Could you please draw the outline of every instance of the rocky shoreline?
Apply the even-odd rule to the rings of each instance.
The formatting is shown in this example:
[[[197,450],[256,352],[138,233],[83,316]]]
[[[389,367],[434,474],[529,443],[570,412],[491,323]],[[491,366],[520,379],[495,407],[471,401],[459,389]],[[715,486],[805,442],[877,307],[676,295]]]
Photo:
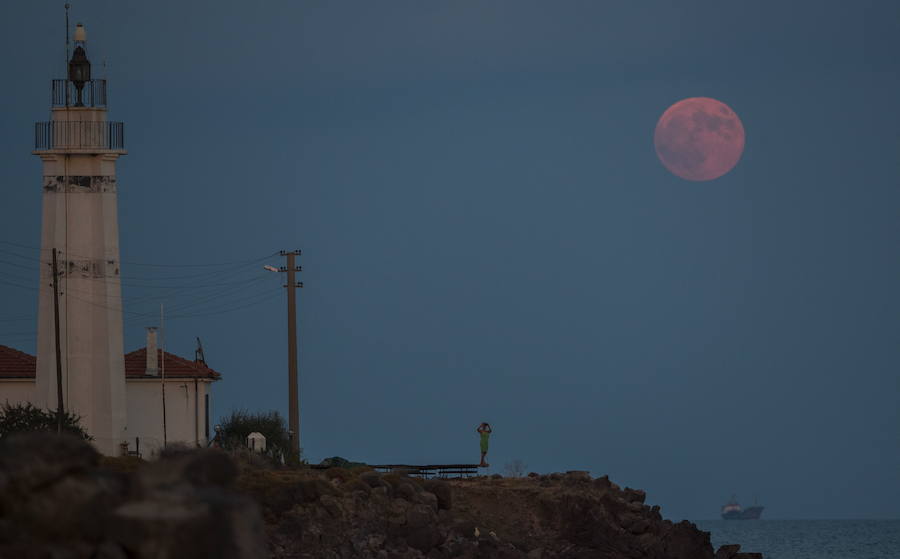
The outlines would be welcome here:
[[[366,468],[271,470],[236,462],[222,452],[207,450],[174,453],[154,463],[123,459],[101,460],[91,446],[77,439],[38,434],[8,438],[0,443],[0,558],[109,559],[142,558],[304,558],[439,559],[448,558],[551,559],[759,559],[761,554],[740,552],[739,546],[724,546],[714,552],[708,535],[686,520],[676,524],[663,518],[659,507],[646,504],[644,491],[620,487],[605,477],[592,479],[585,471],[504,479],[498,476],[446,481],[377,473]]]

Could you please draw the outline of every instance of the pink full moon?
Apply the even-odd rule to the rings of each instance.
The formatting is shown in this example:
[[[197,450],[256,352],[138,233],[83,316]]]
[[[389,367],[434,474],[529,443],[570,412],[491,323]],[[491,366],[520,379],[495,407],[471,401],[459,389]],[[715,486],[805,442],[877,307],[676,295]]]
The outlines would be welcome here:
[[[669,107],[659,119],[653,136],[656,152],[661,162],[670,172],[686,180],[699,181],[713,180],[727,173],[738,163],[745,145],[745,133],[741,120],[729,106],[715,99],[702,97],[695,97],[681,100]]]

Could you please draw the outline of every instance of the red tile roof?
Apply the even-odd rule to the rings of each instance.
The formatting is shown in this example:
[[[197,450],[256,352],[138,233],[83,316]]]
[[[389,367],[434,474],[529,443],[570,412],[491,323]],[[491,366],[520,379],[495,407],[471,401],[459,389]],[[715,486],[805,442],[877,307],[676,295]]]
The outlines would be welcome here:
[[[0,378],[34,378],[36,369],[36,358],[33,356],[6,346],[0,345]]]
[[[6,346],[0,345],[0,379],[25,378],[35,378],[36,372],[36,357]],[[204,378],[212,380],[217,380],[221,378],[220,374],[203,363],[187,360],[173,354],[166,352],[165,362],[166,378]],[[124,355],[126,378],[155,378],[146,376],[146,347]],[[162,353],[159,349],[160,353],[160,366]]]
[[[166,378],[206,378],[214,380],[220,379],[221,375],[201,362],[190,361],[173,354],[166,352],[165,369]],[[125,355],[125,366],[126,378],[147,378],[146,372],[146,346]],[[162,351],[158,350],[158,366],[162,368]]]

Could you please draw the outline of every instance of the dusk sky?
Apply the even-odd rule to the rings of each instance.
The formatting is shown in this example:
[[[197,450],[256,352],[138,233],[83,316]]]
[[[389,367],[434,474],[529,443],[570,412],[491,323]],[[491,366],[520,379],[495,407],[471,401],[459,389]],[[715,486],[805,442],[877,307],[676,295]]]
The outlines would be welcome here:
[[[372,463],[476,463],[480,421],[492,423],[491,473],[518,458],[538,473],[582,469],[640,489],[672,520],[715,518],[731,493],[748,505],[757,497],[768,518],[900,518],[900,2],[478,1],[94,1],[72,1],[71,23],[84,22],[95,76],[109,79],[111,120],[124,121],[127,156],[117,162],[126,350],[138,349],[165,303],[167,350],[191,359],[199,335],[209,364],[224,376],[214,389],[214,418],[235,409],[287,411],[285,278],[261,267],[284,264],[280,249],[303,249],[300,304],[302,447],[311,462],[335,455]],[[32,151],[34,122],[48,120],[50,79],[65,76],[64,1],[2,2],[5,105],[0,115],[3,191],[0,219],[0,344],[35,353],[42,168]],[[713,181],[691,182],[670,174],[657,158],[652,139],[657,120],[671,104],[688,97],[715,97],[736,111],[747,133],[744,154],[732,171]]]

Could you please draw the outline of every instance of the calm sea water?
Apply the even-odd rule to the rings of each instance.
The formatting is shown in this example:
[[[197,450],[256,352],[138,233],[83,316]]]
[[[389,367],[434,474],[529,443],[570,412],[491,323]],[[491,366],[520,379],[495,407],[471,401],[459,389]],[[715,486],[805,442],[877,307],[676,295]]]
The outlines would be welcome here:
[[[775,520],[733,521],[714,520],[695,522],[700,529],[710,532],[714,549],[721,545],[739,542],[742,551],[763,553],[765,559],[900,559],[900,520]]]

